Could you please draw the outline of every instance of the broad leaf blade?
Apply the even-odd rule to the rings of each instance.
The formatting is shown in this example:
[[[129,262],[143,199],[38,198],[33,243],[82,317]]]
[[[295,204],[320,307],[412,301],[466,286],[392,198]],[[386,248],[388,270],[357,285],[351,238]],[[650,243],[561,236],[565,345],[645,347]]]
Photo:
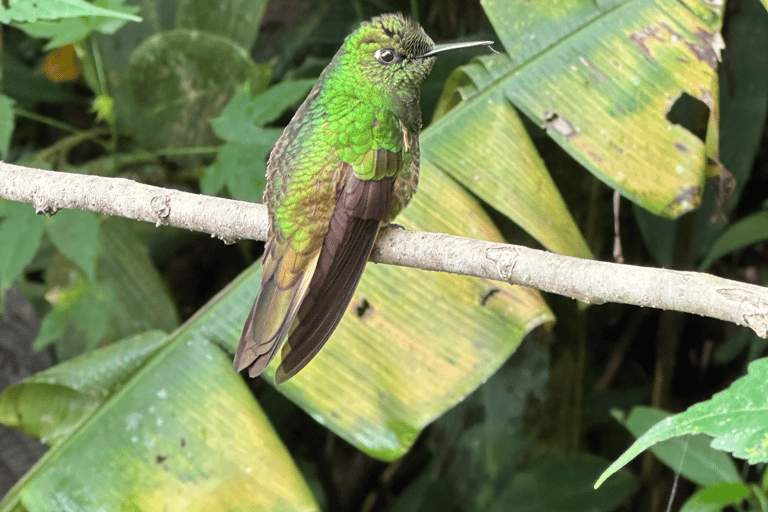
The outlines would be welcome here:
[[[746,459],[752,464],[768,461],[768,400],[768,357],[754,361],[749,365],[748,374],[734,382],[728,389],[714,395],[710,400],[696,404],[684,412],[667,418],[658,423],[641,437],[626,451],[600,476],[595,485],[597,487],[616,471],[625,465],[644,450],[664,440],[688,434],[706,434],[713,437],[711,446],[716,449],[730,452],[737,457]]]
[[[0,158],[4,159],[8,158],[11,139],[15,123],[15,116],[13,108],[16,102],[11,98],[0,94]],[[0,74],[0,78],[2,78],[2,74]]]
[[[96,266],[99,241],[99,222],[95,215],[91,212],[76,210],[64,210],[59,212],[49,220],[46,227],[48,235],[56,247],[85,273],[90,280],[96,281]]]
[[[120,385],[160,347],[166,343],[167,335],[159,331],[150,331],[108,346],[98,351],[81,356],[43,371],[24,381],[11,385],[0,393],[0,424],[17,429],[52,446],[69,435],[82,419],[88,416],[114,392],[116,388]]]
[[[708,153],[702,141],[685,129],[668,121],[665,117],[677,98],[685,92],[707,104],[711,110],[710,131],[717,131],[718,123],[716,70],[721,13],[675,1],[633,0],[597,3],[573,1],[550,12],[550,5],[519,0],[504,3],[488,0],[483,5],[511,57],[518,60],[510,65],[499,65],[507,57],[499,56],[481,60],[493,80],[475,84],[481,90],[496,89],[535,122],[546,127],[551,137],[597,177],[633,201],[654,213],[673,218],[699,205],[704,180],[706,156],[717,157],[717,146],[712,144]],[[543,39],[546,43],[523,43],[527,39]],[[503,20],[521,20],[513,27]],[[479,95],[465,102],[483,101]],[[546,22],[553,20],[554,30]]]
[[[716,239],[712,245],[709,253],[701,264],[701,269],[706,269],[715,261],[723,256],[743,247],[768,239],[768,210],[763,210],[750,215],[731,225],[721,236]]]
[[[1,511],[16,510],[20,507],[30,510],[159,510],[176,509],[208,511],[255,510],[317,510],[310,491],[241,378],[231,371],[230,358],[204,337],[200,323],[193,320],[173,335],[170,341],[100,405],[92,406],[93,411],[73,432],[51,449],[8,495],[0,506]],[[115,361],[96,353],[85,356],[81,363]],[[157,339],[147,341],[153,348]]]
[[[726,507],[730,505],[736,506],[749,497],[752,492],[748,486],[740,482],[738,483],[722,483],[705,488],[699,491],[689,498],[680,510],[680,512],[720,512]]]
[[[555,252],[586,258],[592,257],[590,252],[515,110],[498,88],[490,88],[449,112],[425,130],[421,137],[423,175],[428,179],[433,167],[449,174],[478,196],[511,218],[546,247]],[[485,75],[484,80],[493,80],[483,67],[470,64],[463,71]]]

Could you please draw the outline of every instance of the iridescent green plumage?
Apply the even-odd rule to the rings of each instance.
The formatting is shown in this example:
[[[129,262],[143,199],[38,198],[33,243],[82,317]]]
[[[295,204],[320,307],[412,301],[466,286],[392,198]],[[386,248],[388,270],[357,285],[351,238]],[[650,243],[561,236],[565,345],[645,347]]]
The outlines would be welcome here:
[[[250,365],[249,375],[255,376],[262,372],[285,340],[281,364],[276,374],[277,383],[284,381],[303,368],[329,338],[350,301],[381,226],[394,218],[416,192],[419,164],[418,133],[421,127],[420,86],[434,64],[435,54],[455,46],[436,47],[418,24],[396,13],[374,17],[347,38],[281,136],[271,154],[267,168],[267,186],[264,198],[270,213],[270,232],[263,262],[262,287],[244,327],[234,363],[237,372]]]

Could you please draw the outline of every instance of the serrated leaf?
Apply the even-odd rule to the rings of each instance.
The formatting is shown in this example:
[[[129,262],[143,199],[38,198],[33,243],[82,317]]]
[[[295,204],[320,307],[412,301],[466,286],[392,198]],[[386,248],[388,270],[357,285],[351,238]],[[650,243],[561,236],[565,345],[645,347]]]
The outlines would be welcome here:
[[[249,91],[249,84],[240,88],[218,117],[211,122],[216,135],[227,142],[220,148],[215,162],[204,170],[200,183],[202,192],[214,196],[226,185],[232,198],[241,200],[257,202],[261,201],[265,183],[266,160],[283,129],[264,128],[263,125],[274,120],[285,109],[301,100],[313,84],[313,80],[283,81],[252,98]]]
[[[0,6],[0,23],[21,22],[34,22],[38,20],[50,20],[66,18],[75,18],[83,16],[101,16],[136,21],[141,21],[140,17],[122,11],[103,8],[83,0],[6,0]]]
[[[77,210],[62,210],[48,220],[46,228],[48,235],[58,250],[79,267],[91,281],[96,281],[96,264],[99,242],[99,221],[92,212]]]
[[[740,482],[738,483],[722,483],[701,489],[688,499],[681,508],[679,512],[719,512],[729,505],[738,505],[751,494],[750,488]]]
[[[31,36],[51,40],[45,45],[44,50],[48,51],[81,41],[93,32],[97,31],[106,34],[111,34],[115,32],[127,23],[128,19],[92,15],[88,16],[68,17],[49,21],[43,20],[37,20],[31,23],[18,23],[18,27]],[[136,6],[124,5],[124,0],[97,0],[88,5],[126,14],[133,15],[139,12],[140,8]]]
[[[241,378],[232,372],[229,357],[206,339],[199,322],[193,320],[173,335],[167,343],[152,334],[128,351],[133,363],[143,363],[138,371],[118,374],[126,378],[117,389],[94,374],[80,381],[75,372],[57,370],[66,382],[63,387],[76,397],[70,402],[75,408],[73,416],[82,415],[72,432],[60,439],[0,503],[0,511],[39,510],[58,512],[73,510],[199,510],[209,512],[228,512],[233,510],[296,511],[314,511],[318,509],[306,484]],[[113,369],[120,364],[120,348],[109,347],[87,355],[74,363],[83,371],[99,372],[99,363]],[[83,396],[75,387],[86,383],[107,390],[107,396],[101,397],[88,410],[81,408]],[[30,392],[19,395],[23,403],[10,404],[23,410],[39,410],[39,394]],[[65,406],[64,390],[47,388],[46,392],[55,392]],[[0,408],[9,395],[3,392],[0,396]],[[66,414],[58,414],[57,419],[70,419]],[[159,342],[165,346],[155,352]]]
[[[230,196],[234,199],[253,202],[261,202],[266,182],[265,174],[266,170],[266,160],[282,130],[264,130],[265,138],[271,138],[273,142],[264,144],[241,144],[237,142],[229,142],[219,149],[215,162],[204,169],[200,182],[201,190],[204,194],[215,195],[219,193],[222,187],[226,186]]]
[[[731,457],[710,447],[711,439],[705,435],[686,436],[682,439],[670,439],[652,447],[652,452],[675,473],[679,473],[691,481],[703,486],[710,486],[721,483],[740,483],[741,479],[738,471]],[[645,407],[635,407],[630,414],[625,425],[635,437],[639,437],[655,424],[670,415],[666,411]]]
[[[128,71],[135,110],[132,121],[132,134],[148,147],[180,147],[212,143],[214,139],[210,124],[211,119],[219,114],[238,88],[249,79],[258,84],[262,82],[265,67],[254,64],[245,50],[224,37],[197,31],[180,29],[155,35],[140,43],[131,54]]]
[[[6,292],[22,273],[24,269],[32,260],[40,244],[45,227],[45,222],[43,218],[36,215],[32,206],[25,203],[6,201],[0,201],[3,206],[3,213],[5,217],[0,224],[0,269],[0,311],[4,311],[4,304]]]
[[[233,141],[245,144],[265,143],[260,127],[273,121],[289,107],[295,105],[303,99],[314,83],[314,80],[286,80],[252,97],[251,85],[247,84],[238,90],[217,118],[211,121],[216,135],[226,141]]]
[[[616,471],[624,466],[645,449],[667,439],[688,434],[705,434],[714,438],[710,444],[712,448],[732,453],[736,457],[746,459],[752,464],[768,461],[768,357],[751,362],[747,375],[737,380],[726,390],[716,394],[710,400],[696,404],[684,412],[667,418],[658,423],[644,434],[607,469],[595,483],[595,487],[599,486]]]
[[[14,128],[14,122],[15,116],[13,108],[16,102],[13,99],[3,95],[0,95],[0,158],[7,158],[9,153],[11,138]]]
[[[0,393],[0,423],[36,438],[52,446],[67,437],[81,421],[95,410],[159,348],[167,341],[167,334],[157,331],[150,331],[108,346],[100,350],[65,362],[43,371],[23,381],[11,385]]]

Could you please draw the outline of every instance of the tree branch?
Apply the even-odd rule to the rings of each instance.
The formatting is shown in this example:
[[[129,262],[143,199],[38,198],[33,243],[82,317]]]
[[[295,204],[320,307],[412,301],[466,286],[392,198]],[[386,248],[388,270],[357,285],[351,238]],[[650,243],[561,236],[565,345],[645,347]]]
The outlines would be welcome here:
[[[374,262],[474,276],[528,286],[595,304],[614,302],[698,314],[749,327],[761,337],[768,337],[768,288],[729,280],[702,273],[651,268],[580,259],[524,247],[469,239],[443,234],[409,231],[389,226],[380,235],[371,258]],[[60,208],[87,210],[208,233],[229,242],[242,238],[265,240],[268,226],[266,207],[262,205],[189,193],[141,184],[128,180],[39,170],[0,162],[0,197],[32,204],[38,213],[54,214]]]

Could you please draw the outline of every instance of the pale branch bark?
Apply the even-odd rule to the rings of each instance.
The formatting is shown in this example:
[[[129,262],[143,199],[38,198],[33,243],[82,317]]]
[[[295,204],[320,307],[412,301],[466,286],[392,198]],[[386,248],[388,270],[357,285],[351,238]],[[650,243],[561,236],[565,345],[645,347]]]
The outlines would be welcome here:
[[[469,239],[443,234],[409,231],[392,227],[382,232],[370,259],[375,262],[473,276],[527,286],[594,304],[613,302],[698,314],[749,327],[761,337],[768,337],[768,288],[725,279],[702,273],[651,268],[580,259],[524,247]],[[265,240],[268,222],[264,205],[230,200],[145,185],[128,180],[39,170],[0,162],[0,197],[33,204],[37,212],[51,214],[62,208],[86,210],[209,233],[226,241],[241,239]]]

